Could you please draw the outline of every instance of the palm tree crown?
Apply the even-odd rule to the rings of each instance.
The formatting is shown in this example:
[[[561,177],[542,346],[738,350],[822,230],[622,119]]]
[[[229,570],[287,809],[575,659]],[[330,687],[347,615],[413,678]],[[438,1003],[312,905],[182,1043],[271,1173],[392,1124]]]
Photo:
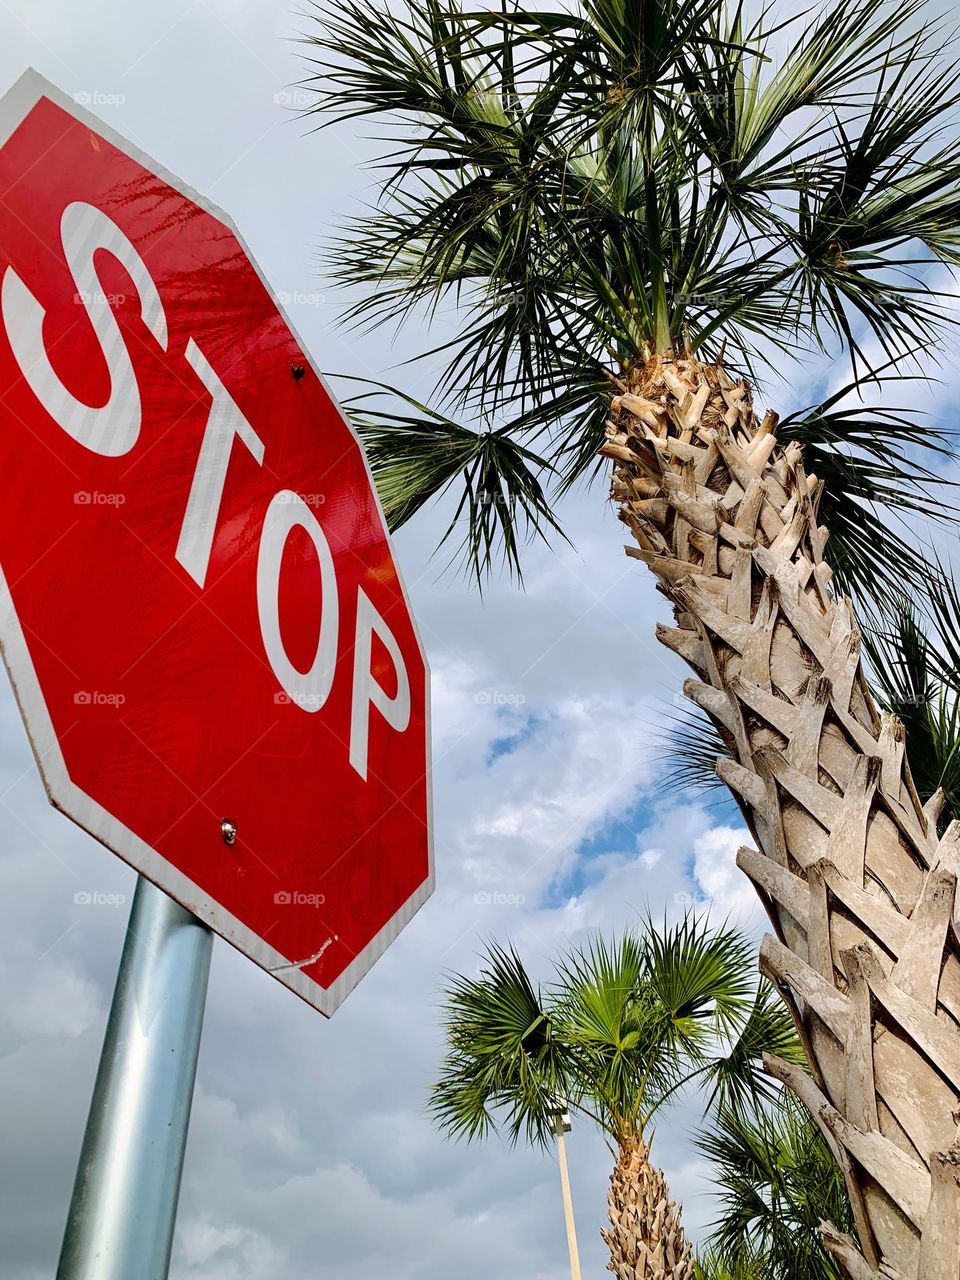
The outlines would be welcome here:
[[[717,1099],[734,1108],[748,1097],[769,1092],[771,1083],[758,1070],[765,1050],[802,1060],[789,1014],[765,982],[757,986],[751,941],[731,927],[711,931],[703,920],[688,914],[680,923],[658,930],[628,931],[610,942],[598,937],[560,962],[554,982],[545,992],[534,983],[515,951],[490,945],[478,977],[454,977],[446,995],[447,1056],[430,1105],[437,1123],[450,1134],[471,1139],[487,1136],[501,1122],[511,1142],[522,1136],[535,1145],[548,1145],[554,1132],[553,1119],[561,1102],[596,1122],[616,1143],[642,1137],[661,1106],[672,1098],[683,1084],[699,1080]]]
[[[361,291],[347,315],[365,326],[453,308],[459,330],[438,349],[446,358],[437,394],[484,424],[479,432],[415,401],[376,410],[365,396],[355,408],[390,519],[397,526],[439,491],[458,485],[468,530],[463,550],[479,577],[500,554],[516,570],[523,537],[556,531],[559,517],[543,486],[552,478],[565,487],[595,468],[614,380],[653,353],[682,348],[751,372],[816,347],[850,354],[862,381],[868,370],[880,385],[903,355],[930,349],[946,324],[929,269],[960,257],[960,163],[953,73],[935,26],[922,27],[923,0],[830,0],[817,14],[776,21],[768,5],[750,15],[734,0],[588,0],[561,10],[511,3],[482,11],[436,0],[407,0],[403,8],[363,1],[320,13],[309,34],[311,75],[321,122],[372,115],[393,125],[378,205],[349,225],[329,255],[334,278]],[[873,508],[878,503],[902,511],[937,505],[920,492],[931,477],[912,446],[941,449],[943,438],[890,407],[849,408],[838,395],[804,406],[780,425],[779,439],[805,444],[808,470],[826,482],[821,513],[832,534],[832,567],[840,585],[880,593],[923,563]],[[871,361],[864,329],[884,355]]]

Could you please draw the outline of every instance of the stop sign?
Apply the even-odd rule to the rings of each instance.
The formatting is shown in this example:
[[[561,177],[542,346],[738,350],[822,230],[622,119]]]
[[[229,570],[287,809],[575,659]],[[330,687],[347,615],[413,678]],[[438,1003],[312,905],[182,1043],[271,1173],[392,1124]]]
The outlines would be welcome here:
[[[39,77],[29,72],[0,103],[0,468],[5,481],[0,513],[0,642],[52,803],[322,1012],[335,1008],[430,893],[428,677],[425,659],[361,448],[231,223],[217,210]]]

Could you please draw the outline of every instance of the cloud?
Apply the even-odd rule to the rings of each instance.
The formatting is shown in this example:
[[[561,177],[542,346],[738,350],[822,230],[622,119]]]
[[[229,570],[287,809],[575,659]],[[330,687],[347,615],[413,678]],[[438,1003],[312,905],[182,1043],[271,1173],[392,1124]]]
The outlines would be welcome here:
[[[103,1005],[97,987],[85,976],[61,961],[55,961],[28,977],[25,985],[22,972],[13,974],[0,969],[0,985],[18,982],[18,998],[8,1006],[7,1016],[13,1035],[27,1038],[53,1036],[75,1037],[101,1020]]]
[[[737,851],[742,845],[753,847],[752,839],[746,829],[717,826],[696,837],[693,845],[694,853],[693,874],[712,915],[722,918],[729,918],[745,929],[758,928],[766,920],[756,892],[748,878],[737,868],[735,860]]]

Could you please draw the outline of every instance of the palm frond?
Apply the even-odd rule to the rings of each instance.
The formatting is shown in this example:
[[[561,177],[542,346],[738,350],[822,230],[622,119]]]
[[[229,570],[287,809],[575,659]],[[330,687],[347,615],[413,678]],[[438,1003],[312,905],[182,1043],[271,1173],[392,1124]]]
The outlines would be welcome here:
[[[926,802],[940,788],[946,798],[940,826],[960,816],[960,700],[957,695],[956,681],[944,680],[954,672],[950,660],[950,649],[939,644],[935,632],[931,634],[910,600],[902,596],[886,625],[875,624],[864,629],[864,645],[877,695],[884,709],[897,715],[905,727],[910,771],[922,802]],[[932,600],[956,599],[957,588],[953,580],[943,576],[931,586]],[[955,638],[948,632],[949,645],[955,644]]]
[[[926,260],[955,261],[960,144],[944,127],[958,98],[933,90],[952,77],[935,34],[910,30],[922,0],[838,0],[825,4],[779,66],[772,66],[772,39],[781,28],[765,6],[746,30],[741,9],[710,0],[640,0],[626,7],[611,0],[591,0],[569,14],[512,5],[480,13],[430,0],[410,0],[401,10],[351,2],[332,13],[315,6],[306,84],[318,93],[313,113],[321,123],[367,115],[403,122],[383,190],[403,215],[417,201],[420,268],[409,282],[413,292],[460,279],[470,255],[484,256],[492,296],[529,270],[579,282],[551,308],[553,318],[609,312],[605,288],[633,313],[626,332],[635,359],[648,339],[662,342],[663,295],[711,295],[717,272],[730,271],[742,286],[724,306],[730,338],[749,331],[793,335],[822,319],[854,350],[851,312],[860,314],[889,350],[902,350],[939,327],[941,316],[925,284],[891,278]],[[396,215],[388,206],[368,218],[367,235],[397,249]],[[788,119],[819,111],[799,143],[785,143],[781,132]],[[684,308],[673,316],[667,338],[692,330]]]
[[[552,993],[559,1032],[576,1057],[578,1075],[596,1099],[603,1122],[614,1136],[629,1130],[635,1121],[638,1102],[652,1079],[659,1083],[677,1070],[677,1061],[668,1061],[657,1053],[656,1015],[651,1009],[646,973],[643,941],[629,931],[608,941],[596,936],[582,947],[571,951],[561,964]]]
[[[927,585],[932,577],[924,550],[912,542],[906,520],[916,514],[942,522],[956,519],[957,507],[948,497],[949,488],[928,463],[950,458],[953,432],[922,422],[922,416],[892,407],[843,403],[864,390],[862,379],[846,384],[825,402],[791,414],[780,425],[777,436],[786,443],[793,441],[803,446],[805,473],[820,482],[817,512],[819,523],[829,530],[829,560],[837,590],[886,606],[898,598],[905,580]],[[899,519],[902,532],[891,526]]]
[[[695,1280],[768,1280],[763,1259],[736,1260],[732,1261],[726,1258],[717,1250],[708,1249],[698,1251],[695,1260]]]
[[[556,466],[563,490],[596,470],[607,400],[605,370],[616,376],[658,350],[688,346],[751,374],[774,353],[792,357],[817,342],[864,363],[864,332],[873,335],[891,362],[928,350],[955,317],[930,276],[937,263],[960,266],[960,129],[956,128],[957,70],[921,0],[826,0],[782,22],[764,2],[748,20],[742,5],[707,0],[586,0],[563,12],[503,0],[499,8],[475,11],[459,3],[348,1],[333,10],[312,6],[306,86],[317,94],[310,115],[319,125],[364,116],[392,126],[375,206],[350,224],[329,255],[335,280],[355,291],[346,319],[364,325],[403,320],[415,309],[457,320],[456,333],[427,354],[440,369],[435,394],[446,410],[514,424],[499,431],[473,432],[429,409],[370,419],[368,434],[390,503],[401,520],[458,476],[464,478],[464,554],[480,576],[501,556],[515,573],[523,537],[555,533],[559,522],[540,482]],[[780,432],[805,444],[807,469],[825,482],[820,515],[832,535],[831,559],[839,589],[885,601],[898,580],[923,573],[923,556],[887,518],[949,512],[915,450],[932,442],[895,409],[848,408],[834,399],[788,418]],[[535,456],[516,443],[530,432],[547,440]],[[427,451],[423,471],[412,464],[420,446]]]
[[[595,936],[560,958],[553,980],[543,992],[532,982],[514,950],[490,944],[477,977],[454,976],[447,987],[444,1017],[447,1054],[429,1106],[439,1126],[456,1137],[483,1137],[502,1126],[512,1141],[523,1135],[535,1145],[547,1142],[559,1098],[600,1125],[615,1140],[642,1135],[651,1117],[682,1088],[708,1071],[716,1097],[738,1098],[756,1095],[755,1056],[764,1049],[785,1052],[791,1049],[766,995],[756,998],[753,949],[749,940],[730,927],[712,931],[704,920],[688,915],[681,922],[658,929],[651,923],[608,939]]]
[[[497,1113],[503,1113],[502,1126],[513,1143],[523,1134],[533,1145],[546,1146],[551,1139],[558,1099],[568,1097],[572,1082],[565,1045],[555,1036],[554,1021],[515,951],[492,944],[487,949],[479,977],[470,978],[454,975],[447,991],[444,1015],[448,1052],[428,1106],[437,1125],[453,1137],[482,1138],[498,1127]]]
[[[790,1094],[783,1091],[768,1103],[749,1111],[720,1110],[715,1127],[698,1140],[699,1148],[711,1161],[720,1191],[720,1213],[707,1242],[708,1250],[730,1267],[735,1277],[760,1264],[762,1280],[839,1280],[842,1268],[821,1245],[818,1227],[821,1220],[831,1221],[843,1230],[852,1231],[852,1217],[841,1173],[812,1118]]]
[[[725,740],[719,727],[701,709],[690,706],[678,711],[659,737],[664,749],[662,755],[664,763],[661,779],[664,785],[670,789],[726,792],[726,787],[717,774],[716,768],[718,759],[732,756],[730,744]]]
[[[414,412],[397,413],[375,407],[368,396],[346,401],[345,406],[362,439],[390,528],[397,529],[428,501],[451,489],[460,492],[457,507],[440,544],[462,533],[457,552],[480,584],[498,559],[520,578],[520,550],[532,537],[547,542],[552,533],[564,537],[539,477],[552,471],[550,464],[512,438],[510,426],[484,432],[473,432],[401,393],[395,392]]]
[[[954,697],[960,696],[960,589],[951,568],[934,556],[933,561],[934,570],[927,596],[926,619],[929,625],[926,653],[933,677],[950,691]]]
[[[681,920],[660,930],[650,927],[646,932],[648,982],[665,1015],[663,1034],[670,1045],[683,1048],[691,1059],[702,1057],[706,1046],[715,1034],[736,1031],[752,1006],[754,993],[752,946],[744,934],[732,927],[710,928],[705,917],[687,912]]]
[[[806,1061],[791,1013],[775,990],[766,980],[761,980],[747,1018],[727,1053],[719,1056],[705,1074],[704,1083],[711,1086],[705,1109],[721,1108],[724,1113],[735,1113],[757,1107],[764,1101],[776,1096],[778,1089],[761,1067],[764,1054],[771,1054],[802,1066]]]

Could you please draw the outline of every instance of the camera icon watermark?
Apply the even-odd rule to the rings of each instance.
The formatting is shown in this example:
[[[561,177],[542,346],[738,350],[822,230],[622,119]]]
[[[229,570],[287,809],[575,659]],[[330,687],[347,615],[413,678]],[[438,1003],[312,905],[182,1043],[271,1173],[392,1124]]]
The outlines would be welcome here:
[[[284,690],[275,691],[273,700],[275,705],[282,706],[291,705],[307,711],[314,711],[322,707],[325,701],[325,696],[318,694],[306,694],[298,693],[292,695]]]
[[[100,107],[120,107],[127,101],[125,94],[98,90],[82,90],[73,94],[73,99],[78,105]]]
[[[274,904],[279,905],[308,906],[316,908],[324,905],[327,897],[323,894],[293,890],[281,890],[274,893]]]
[[[118,508],[126,503],[126,495],[118,492],[90,491],[76,491],[73,497],[74,504],[82,506],[110,506]]]
[[[527,700],[524,694],[494,690],[481,690],[474,694],[474,703],[478,705],[509,706],[523,706]]]
[[[508,906],[517,908],[522,906],[526,901],[526,896],[519,893],[506,893],[501,891],[481,890],[474,894],[474,904],[482,906]]]
[[[312,291],[293,290],[295,291],[278,291],[276,295],[279,302],[285,307],[306,307],[318,309],[324,306],[326,302],[326,294]]]
[[[92,304],[105,305],[123,305],[126,301],[127,295],[123,293],[110,293],[99,290],[81,290],[74,293],[73,300],[76,305],[88,306]]]
[[[116,692],[88,691],[82,690],[74,692],[73,701],[76,706],[106,706],[119,708],[126,703],[126,695]]]
[[[274,500],[277,505],[302,503],[312,508],[316,508],[325,505],[326,495],[321,493],[296,493],[292,491],[284,491],[277,495]]]
[[[119,893],[108,893],[98,890],[80,890],[73,895],[74,904],[82,906],[107,906],[116,908],[125,905],[127,898],[125,894]]]
[[[673,900],[675,904],[687,910],[709,908],[712,904],[712,899],[702,894],[694,894],[684,891],[673,894]]]
[[[317,100],[316,94],[302,88],[293,87],[279,91],[273,95],[273,101],[275,105],[293,109],[304,110],[315,104]]]

